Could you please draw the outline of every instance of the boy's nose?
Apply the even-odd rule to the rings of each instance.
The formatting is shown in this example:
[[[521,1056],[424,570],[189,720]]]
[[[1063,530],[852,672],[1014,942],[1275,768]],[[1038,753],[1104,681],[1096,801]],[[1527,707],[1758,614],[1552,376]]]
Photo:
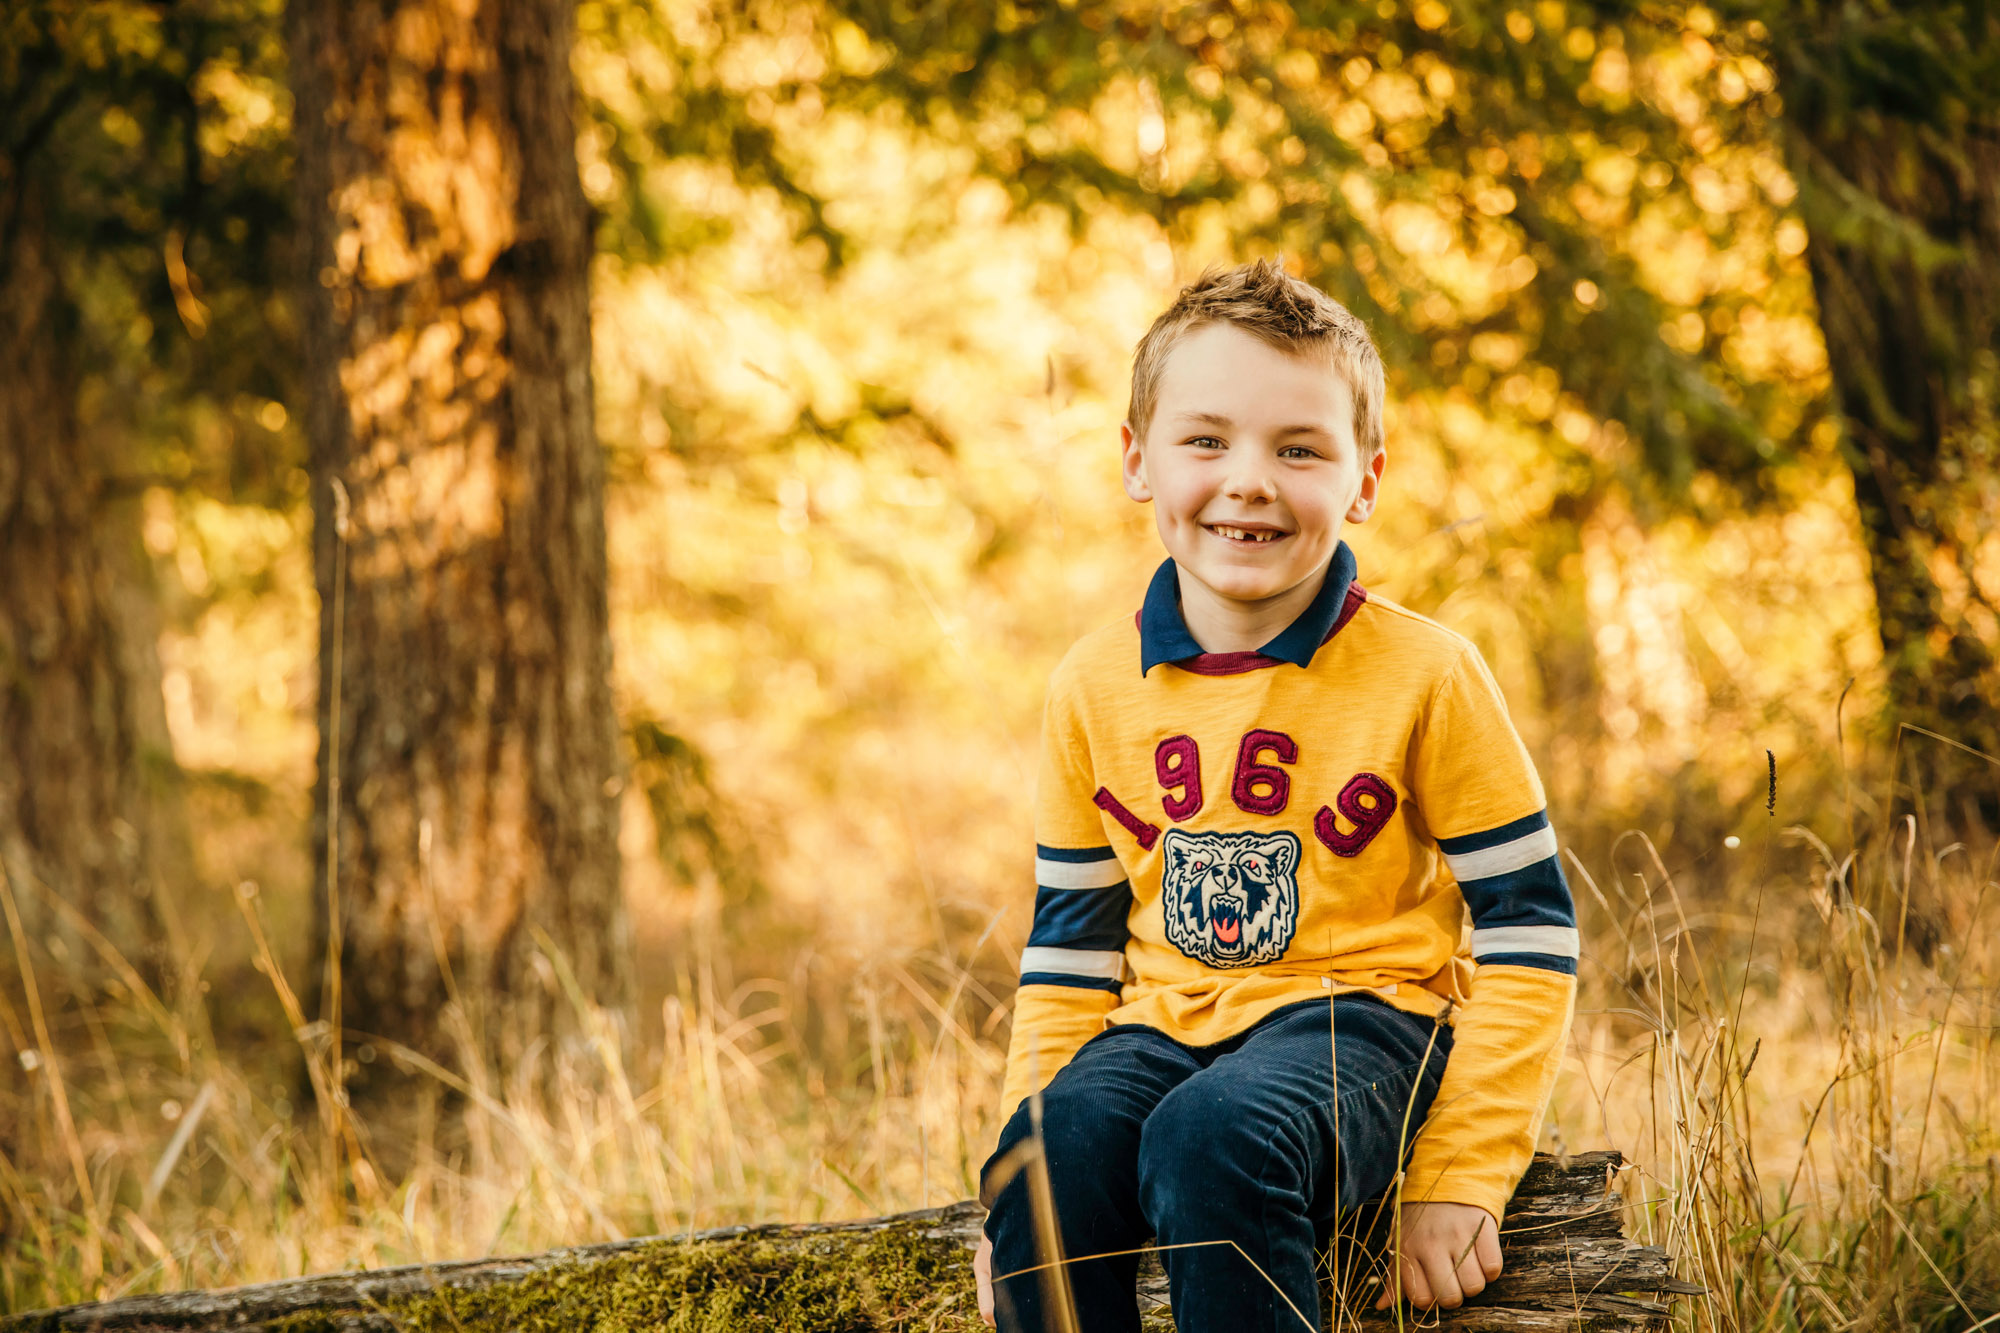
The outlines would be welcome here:
[[[1226,492],[1230,498],[1242,501],[1269,500],[1275,498],[1275,486],[1270,467],[1265,460],[1255,457],[1254,450],[1232,451],[1231,465],[1226,482]]]

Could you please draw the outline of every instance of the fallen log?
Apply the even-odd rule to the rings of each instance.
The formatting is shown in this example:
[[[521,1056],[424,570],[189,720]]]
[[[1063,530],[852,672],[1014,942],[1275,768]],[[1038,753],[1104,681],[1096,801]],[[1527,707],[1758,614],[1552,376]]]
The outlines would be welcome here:
[[[0,1333],[589,1333],[661,1327],[689,1330],[768,1330],[772,1333],[875,1329],[978,1330],[970,1258],[985,1213],[975,1202],[887,1217],[829,1224],[751,1226],[565,1248],[528,1256],[424,1264],[285,1280],[214,1291],[188,1291],[76,1305],[0,1318]],[[1510,1203],[1503,1225],[1504,1273],[1482,1296],[1426,1326],[1463,1333],[1638,1333],[1665,1328],[1670,1297],[1702,1290],[1675,1277],[1666,1252],[1624,1239],[1622,1199],[1610,1186],[1620,1155],[1598,1151],[1561,1159],[1539,1154]],[[1142,1264],[1139,1300],[1148,1330],[1171,1330],[1164,1273],[1150,1253]],[[1363,1324],[1394,1328],[1392,1316],[1367,1314]]]

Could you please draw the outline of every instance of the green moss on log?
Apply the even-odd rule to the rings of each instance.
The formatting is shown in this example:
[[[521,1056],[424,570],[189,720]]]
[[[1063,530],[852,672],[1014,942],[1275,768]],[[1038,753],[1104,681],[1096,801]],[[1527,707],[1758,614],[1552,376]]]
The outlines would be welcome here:
[[[777,1243],[762,1241],[663,1243],[595,1262],[565,1265],[513,1282],[399,1298],[378,1311],[401,1333],[873,1333],[877,1330],[923,1330],[938,1333],[984,1333],[977,1314],[969,1254],[956,1244],[942,1243],[915,1227],[894,1227],[860,1238],[830,1236]],[[273,1333],[344,1333],[353,1316],[329,1312],[296,1316],[270,1326]]]

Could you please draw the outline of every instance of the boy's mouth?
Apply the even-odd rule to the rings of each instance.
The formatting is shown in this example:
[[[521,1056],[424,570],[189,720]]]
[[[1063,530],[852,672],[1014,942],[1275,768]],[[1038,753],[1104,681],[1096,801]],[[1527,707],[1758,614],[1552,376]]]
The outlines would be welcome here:
[[[1205,530],[1226,540],[1248,544],[1258,544],[1272,542],[1287,534],[1274,529],[1252,529],[1220,524],[1206,524]]]

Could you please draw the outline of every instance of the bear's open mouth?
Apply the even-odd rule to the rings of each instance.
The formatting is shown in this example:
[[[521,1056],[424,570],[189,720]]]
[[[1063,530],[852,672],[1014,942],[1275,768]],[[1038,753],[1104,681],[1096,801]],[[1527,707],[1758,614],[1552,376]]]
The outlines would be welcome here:
[[[1222,944],[1233,945],[1238,942],[1241,932],[1241,916],[1238,904],[1223,899],[1211,904],[1211,929],[1216,939]]]

